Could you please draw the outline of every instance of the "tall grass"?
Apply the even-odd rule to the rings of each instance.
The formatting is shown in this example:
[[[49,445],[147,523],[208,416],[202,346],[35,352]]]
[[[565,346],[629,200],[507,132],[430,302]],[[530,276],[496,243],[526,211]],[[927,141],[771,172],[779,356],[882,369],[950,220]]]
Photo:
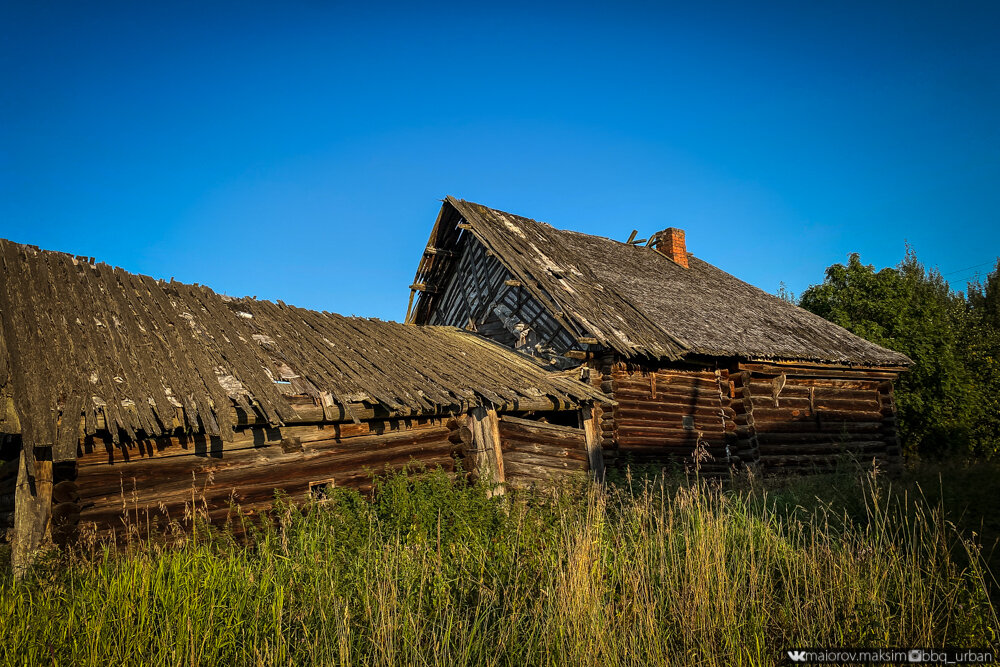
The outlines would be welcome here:
[[[587,485],[546,492],[517,492],[489,500],[482,488],[453,483],[444,473],[392,477],[379,484],[371,501],[345,489],[303,508],[278,501],[272,517],[249,526],[246,540],[234,540],[224,531],[196,531],[179,546],[81,547],[72,554],[54,554],[24,583],[0,580],[0,655],[6,664],[296,665],[300,664],[445,665],[480,664],[612,665],[653,664],[773,664],[785,648],[797,646],[892,646],[997,645],[997,620],[976,546],[955,532],[935,508],[894,495],[872,478],[837,483],[849,504],[824,503],[788,487],[772,495],[753,484],[736,492],[700,482],[673,486],[659,482],[629,480],[615,489]]]

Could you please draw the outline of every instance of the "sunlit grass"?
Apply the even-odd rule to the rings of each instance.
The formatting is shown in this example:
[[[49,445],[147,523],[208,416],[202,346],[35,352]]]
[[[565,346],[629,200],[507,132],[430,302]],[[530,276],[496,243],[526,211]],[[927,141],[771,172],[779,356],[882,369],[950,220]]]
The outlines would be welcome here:
[[[798,646],[996,646],[998,627],[977,548],[945,521],[940,509],[897,495],[865,475],[827,479],[825,501],[817,499],[815,482],[766,493],[754,482],[726,491],[702,482],[678,484],[630,480],[609,489],[585,484],[556,491],[516,492],[490,500],[483,489],[454,483],[442,472],[416,477],[396,476],[379,485],[371,501],[341,489],[328,500],[298,508],[279,502],[270,521],[256,521],[245,540],[234,540],[224,531],[200,531],[178,545],[160,546],[140,542],[124,548],[96,545],[49,557],[24,584],[15,584],[8,573],[0,582],[0,655],[6,664],[168,664],[181,665],[366,664],[387,665],[538,664],[593,665],[642,664],[773,664],[784,648]]]

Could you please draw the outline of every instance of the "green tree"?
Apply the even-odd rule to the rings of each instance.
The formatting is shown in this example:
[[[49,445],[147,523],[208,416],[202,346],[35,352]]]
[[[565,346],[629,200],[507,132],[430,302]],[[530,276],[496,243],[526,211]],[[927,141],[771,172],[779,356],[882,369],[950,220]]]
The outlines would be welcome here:
[[[997,440],[988,435],[997,431],[1000,415],[990,414],[981,364],[990,356],[982,333],[991,329],[986,317],[987,307],[971,308],[963,293],[953,291],[937,270],[926,270],[908,246],[905,257],[896,267],[876,271],[873,266],[862,264],[858,254],[852,254],[846,265],[836,264],[827,268],[825,282],[810,287],[801,295],[801,306],[873,342],[906,354],[915,363],[899,380],[896,391],[900,432],[906,454],[929,457],[955,454],[966,456],[989,456],[997,450]],[[995,294],[990,305],[997,306]]]
[[[967,310],[968,324],[963,344],[967,351],[970,367],[977,373],[978,397],[978,417],[974,432],[976,440],[983,443],[993,443],[994,449],[1000,450],[1000,258],[993,270],[984,280],[968,284]]]

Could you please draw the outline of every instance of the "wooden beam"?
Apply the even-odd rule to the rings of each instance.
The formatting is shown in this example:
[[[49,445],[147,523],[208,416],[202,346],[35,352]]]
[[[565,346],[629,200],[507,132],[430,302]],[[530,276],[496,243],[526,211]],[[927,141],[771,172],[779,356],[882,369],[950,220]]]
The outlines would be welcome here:
[[[427,246],[424,254],[429,256],[433,255],[445,257],[455,257],[458,253],[454,251],[441,248],[437,248],[432,246]]]
[[[499,421],[496,411],[480,407],[476,407],[469,411],[468,424],[473,436],[473,450],[475,454],[475,465],[480,481],[491,485],[487,493],[492,496],[504,494],[505,474],[499,432]]]
[[[404,321],[407,324],[413,324],[412,319],[412,310],[414,298],[416,291],[411,289],[407,308],[406,315]]]
[[[50,538],[50,517],[52,504],[53,468],[51,460],[34,460],[33,474],[29,474],[28,455],[22,446],[19,469],[15,492],[14,533],[12,544],[12,561],[15,577],[21,579],[27,573],[39,551]]]
[[[601,445],[600,426],[597,422],[593,406],[587,406],[580,409],[580,418],[585,434],[590,470],[595,481],[602,483],[605,477],[605,469],[603,455],[603,450]]]

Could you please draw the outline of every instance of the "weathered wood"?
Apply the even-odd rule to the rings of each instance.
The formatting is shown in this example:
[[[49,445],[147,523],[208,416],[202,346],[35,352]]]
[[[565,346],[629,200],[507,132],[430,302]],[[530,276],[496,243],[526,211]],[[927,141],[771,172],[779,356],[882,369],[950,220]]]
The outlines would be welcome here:
[[[585,434],[584,429],[522,419],[512,419],[504,416],[500,423],[502,438],[515,438],[528,441],[532,441],[583,448],[585,441]]]
[[[760,435],[767,433],[796,434],[821,434],[833,436],[843,433],[855,434],[877,432],[883,429],[883,425],[879,422],[823,420],[818,422],[814,419],[806,421],[763,421],[759,423],[755,421],[752,426],[754,432]],[[740,424],[741,419],[753,415],[738,415],[735,432],[742,436],[748,434],[752,425]]]
[[[479,479],[492,485],[490,493],[495,495],[503,493],[503,485],[505,478],[497,412],[478,406],[469,412],[469,427],[473,434],[473,441],[476,454],[476,468],[479,475]]]
[[[508,451],[504,453],[505,465],[512,463],[517,463],[563,470],[574,470],[585,471],[589,469],[588,462],[574,459],[539,455],[521,451]]]
[[[654,399],[648,397],[645,399],[622,396],[618,391],[615,395],[621,411],[636,414],[688,415],[692,414],[713,415],[720,415],[724,409],[719,401],[718,395],[707,394],[699,397],[692,397],[688,400],[673,400],[660,394]]]
[[[804,421],[813,420],[818,417],[822,420],[841,421],[854,421],[869,422],[883,418],[882,412],[875,410],[819,410],[813,414],[809,413],[808,408],[767,408],[755,407],[753,413],[758,424],[764,420],[787,421],[803,420]]]
[[[15,494],[14,531],[12,546],[12,564],[16,578],[22,578],[30,568],[38,552],[50,538],[50,516],[52,504],[53,470],[51,461],[35,460],[32,474],[28,474],[27,455],[22,449],[20,466]]]
[[[594,479],[598,482],[603,482],[605,477],[605,466],[602,446],[600,441],[598,420],[593,407],[584,407],[580,411],[582,425],[585,433],[586,446],[589,460],[589,468]]]
[[[471,445],[473,441],[473,432],[466,426],[462,426],[452,431],[448,437],[449,441],[455,444]]]
[[[52,492],[52,500],[53,504],[65,503],[78,501],[79,497],[79,492],[76,482],[65,480],[54,484]]]
[[[882,369],[869,369],[834,367],[825,368],[821,367],[812,368],[803,366],[778,366],[756,363],[740,363],[738,367],[742,370],[748,370],[757,374],[778,376],[782,374],[799,377],[822,378],[846,378],[864,380],[872,379],[887,380],[895,380],[899,374],[899,369],[894,370]]]
[[[702,427],[684,428],[679,419],[675,425],[668,425],[664,423],[645,424],[622,419],[619,423],[617,431],[620,437],[628,437],[633,435],[654,437],[660,435],[667,437],[683,437],[701,435],[706,438],[718,438],[723,436],[725,431],[720,420]]]
[[[588,452],[581,448],[541,443],[536,440],[524,441],[513,439],[507,433],[503,438],[502,442],[504,454],[510,451],[522,452],[557,458],[567,458],[585,462],[589,460]]]
[[[771,408],[796,409],[807,412],[811,410],[818,412],[877,412],[881,410],[874,391],[867,400],[825,398],[812,400],[808,397],[793,397],[782,395],[776,399],[769,397],[752,397],[755,408]]]
[[[510,461],[507,468],[512,481],[519,481],[523,483],[540,482],[545,482],[569,478],[575,475],[582,477],[588,473],[582,470],[569,470],[548,466],[535,465],[514,461]]]

